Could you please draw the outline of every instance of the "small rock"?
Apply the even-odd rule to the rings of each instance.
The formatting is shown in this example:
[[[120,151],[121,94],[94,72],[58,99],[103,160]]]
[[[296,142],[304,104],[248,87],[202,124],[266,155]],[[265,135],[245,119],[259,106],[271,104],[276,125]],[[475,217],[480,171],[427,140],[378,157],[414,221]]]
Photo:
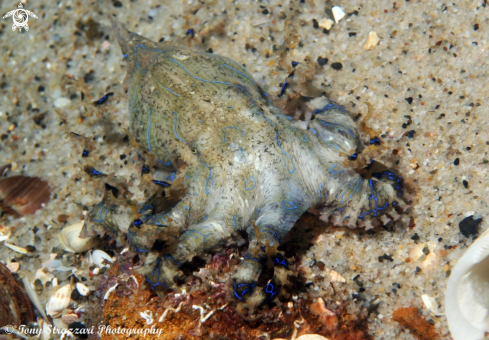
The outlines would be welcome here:
[[[370,31],[367,40],[364,46],[364,49],[369,50],[373,49],[378,43],[380,40],[376,32],[374,31]]]
[[[71,104],[71,100],[67,98],[61,97],[55,100],[53,104],[56,108],[62,108]]]
[[[469,216],[460,221],[459,226],[460,232],[466,237],[477,234],[479,230],[479,226],[482,221],[482,218],[481,218],[474,220],[473,216]]]
[[[334,23],[334,21],[328,18],[321,20],[321,22],[319,22],[319,27],[323,28],[327,30],[330,30],[332,27]]]

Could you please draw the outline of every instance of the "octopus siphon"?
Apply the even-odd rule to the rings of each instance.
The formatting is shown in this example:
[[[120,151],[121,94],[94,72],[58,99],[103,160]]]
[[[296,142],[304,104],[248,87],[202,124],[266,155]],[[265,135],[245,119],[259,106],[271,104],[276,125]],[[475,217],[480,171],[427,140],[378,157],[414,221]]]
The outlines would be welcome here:
[[[207,251],[224,247],[241,231],[247,232],[250,247],[230,280],[231,296],[236,300],[238,311],[252,315],[259,306],[275,299],[287,283],[290,263],[277,248],[302,214],[313,207],[320,212],[320,218],[339,226],[372,228],[372,219],[378,219],[385,223],[398,218],[407,207],[402,176],[377,161],[372,161],[359,168],[356,160],[365,148],[352,118],[344,107],[323,96],[307,99],[305,105],[313,117],[308,121],[294,120],[276,106],[243,66],[227,57],[196,51],[166,42],[156,43],[129,31],[111,17],[113,28],[127,65],[126,80],[129,117],[129,134],[132,142],[152,161],[153,183],[182,189],[173,204],[157,208],[158,198],[152,197],[141,205],[111,204],[105,199],[93,208],[89,215],[88,228],[101,229],[141,252],[157,254],[147,258],[146,281],[157,290],[175,289],[183,275],[181,268],[182,264]],[[154,244],[170,231],[176,235],[172,244],[163,251],[154,252]],[[257,286],[258,278],[270,259],[274,265],[273,277],[263,286]]]

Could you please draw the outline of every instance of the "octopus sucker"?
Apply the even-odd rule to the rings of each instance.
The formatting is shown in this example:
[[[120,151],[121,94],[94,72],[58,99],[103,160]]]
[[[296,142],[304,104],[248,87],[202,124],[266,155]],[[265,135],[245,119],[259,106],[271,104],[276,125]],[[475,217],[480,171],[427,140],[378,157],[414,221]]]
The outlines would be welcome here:
[[[151,197],[135,210],[108,202],[97,205],[89,215],[88,228],[108,233],[120,243],[129,243],[132,248],[150,255],[145,266],[147,282],[156,289],[176,288],[183,275],[182,264],[207,251],[223,247],[231,240],[240,238],[236,233],[242,229],[248,234],[249,248],[232,279],[230,290],[239,312],[250,319],[258,307],[276,299],[286,288],[293,265],[276,249],[302,214],[312,207],[320,207],[321,219],[339,226],[372,228],[372,221],[376,219],[385,223],[399,218],[399,214],[407,208],[402,177],[397,172],[375,161],[358,169],[356,160],[365,148],[352,117],[343,106],[323,96],[308,100],[304,107],[312,118],[306,121],[294,120],[273,103],[243,66],[226,57],[196,51],[166,42],[156,43],[129,31],[110,17],[125,60],[128,64],[125,82],[128,87],[127,101],[130,136],[144,153],[149,153],[165,164],[186,164],[157,171],[156,179],[171,185],[167,190],[174,199]],[[270,259],[274,265],[273,275],[266,285],[258,286],[258,279]],[[162,252],[152,249],[156,240],[169,242]],[[164,204],[166,209],[154,209],[159,204]]]

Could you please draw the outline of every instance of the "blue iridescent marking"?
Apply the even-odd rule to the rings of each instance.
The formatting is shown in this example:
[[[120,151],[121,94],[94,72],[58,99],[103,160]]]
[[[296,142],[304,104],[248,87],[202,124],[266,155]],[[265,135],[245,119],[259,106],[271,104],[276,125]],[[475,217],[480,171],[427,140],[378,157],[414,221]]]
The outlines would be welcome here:
[[[108,99],[111,96],[115,94],[112,92],[110,92],[108,93],[98,100],[93,103],[96,105],[96,106],[104,104]]]
[[[169,87],[163,86],[164,88],[172,94],[178,97],[179,97],[181,96],[177,94],[168,88]]]
[[[292,63],[291,63],[293,67],[296,67],[299,63],[300,62],[296,62],[292,61]]]
[[[146,277],[146,281],[148,281],[152,286],[152,288],[159,285],[163,286],[164,288],[169,287],[164,283],[164,279],[160,284],[159,280],[160,274],[159,265],[161,261],[161,258],[158,258],[155,266],[151,274],[152,277],[155,276],[155,271],[156,273],[156,280],[155,282],[151,281],[148,277]]]
[[[278,95],[279,98],[283,96],[284,95],[286,90],[289,85],[285,80],[284,82],[281,89],[280,93]]]
[[[186,230],[182,235],[184,234],[188,234],[191,237],[193,237],[197,239],[198,241],[199,237],[197,236],[190,233],[195,233],[202,236],[203,240],[203,244],[205,245],[206,236],[207,237],[211,235],[211,233],[205,235],[202,233],[196,230],[188,229],[190,230]]]
[[[319,194],[319,198],[323,197],[321,196],[322,192],[324,189],[324,187],[322,183],[319,183],[318,194]]]
[[[245,190],[250,190],[254,189],[255,185],[256,185],[256,181],[254,177],[250,177],[246,180],[245,185]],[[253,183],[251,187],[248,186],[249,181],[253,181]]]
[[[237,227],[236,226],[236,220],[237,216],[235,214],[233,217],[233,222],[232,220],[233,226]]]
[[[256,86],[256,84],[253,79],[249,78],[246,74],[242,73],[226,64],[222,64],[226,67],[232,70],[248,79],[252,84]]]
[[[242,257],[245,259],[252,260],[256,262],[262,263],[261,262],[261,260],[253,258],[254,257],[247,256]]]
[[[317,133],[315,129],[309,128],[310,132],[311,130],[316,136],[317,134]]]
[[[371,145],[380,145],[380,143],[381,143],[379,138],[377,137],[375,137],[371,139],[370,142]]]
[[[373,173],[372,176],[380,180],[381,178],[386,177],[391,180],[392,180],[396,183],[395,187],[396,193],[397,193],[399,197],[401,197],[403,192],[403,181],[402,177],[397,174],[393,172],[387,171],[382,171],[384,172]]]
[[[337,166],[336,162],[335,164],[332,165],[329,170],[331,173],[336,174],[344,172],[344,170],[340,171],[333,171],[333,168]]]
[[[320,119],[318,119],[316,120],[324,126],[325,127],[329,127],[338,130],[338,131],[348,133],[351,137],[355,139],[355,136],[353,132],[350,128],[343,126],[342,124],[326,122]]]
[[[209,194],[212,189],[213,184],[213,180],[211,174],[211,169],[209,169],[209,175],[206,180],[204,190],[206,194]],[[210,179],[210,187],[208,190],[208,183]]]
[[[239,128],[234,126],[229,126],[222,128],[223,134],[223,139],[222,141],[224,144],[225,140],[225,130],[231,128],[236,129],[240,131],[243,137],[245,137],[245,133]]]
[[[267,284],[265,288],[265,292],[270,295],[265,301],[264,303],[266,303],[272,299],[279,291],[280,290],[280,286],[279,285],[275,291],[274,290],[274,284],[270,282],[270,283]]]
[[[307,142],[308,140],[307,136],[304,134],[303,133],[303,138],[299,136],[299,137],[303,142]]]
[[[136,87],[134,94],[133,101],[131,107],[131,113],[133,110],[134,104],[136,99],[137,91],[138,91],[139,83]]]
[[[175,180],[175,175],[176,173],[174,172],[164,178],[165,179],[169,180],[171,182]]]
[[[153,180],[152,182],[157,185],[161,187],[169,187],[170,185],[170,184],[164,181],[157,180]]]
[[[269,118],[265,117],[264,118],[273,126],[277,125],[276,124],[272,122]]]
[[[170,166],[172,162],[170,161],[166,162],[166,163],[158,159],[158,162],[166,166]]]
[[[153,50],[159,52],[163,53],[163,51],[155,48],[153,48]]]
[[[138,209],[138,213],[141,213],[147,210],[149,210],[153,208],[155,206],[151,204],[152,205],[143,205],[143,206],[139,211]]]
[[[122,54],[125,59],[127,56],[127,54]]]
[[[295,169],[295,166],[292,160],[292,159],[288,153],[284,151],[279,140],[278,136],[278,132],[276,132],[276,139],[279,147],[282,152],[283,160],[284,163],[286,168],[289,173],[294,173]],[[290,170],[287,164],[285,156],[287,156],[289,159],[292,165],[292,170]]]
[[[279,258],[278,256],[273,258],[273,263],[280,265],[282,265],[286,267],[287,268],[289,268],[288,265],[287,261],[283,258]]]
[[[285,118],[289,120],[292,120],[292,117],[284,115],[274,115],[282,118]]]
[[[331,103],[329,104],[328,104],[324,107],[322,109],[318,109],[314,111],[314,114],[316,114],[329,110],[333,109],[337,109],[344,112],[347,112],[344,107],[345,106],[341,106],[335,103]]]
[[[176,138],[181,141],[185,143],[186,143],[186,141],[182,139],[182,138],[178,136],[177,131],[177,114],[175,110],[174,112],[174,117],[175,115],[174,122],[174,133]]]
[[[282,206],[286,209],[289,210],[293,210],[298,208],[293,202],[287,201],[286,202],[285,200],[281,202]]]
[[[140,219],[136,219],[135,221],[134,219],[134,225],[138,228],[140,228],[141,224],[142,226],[142,221]]]
[[[147,137],[148,147],[150,152],[152,151],[150,143],[149,135],[150,131],[151,123],[151,110],[149,110],[148,120]]]
[[[272,226],[269,225],[265,225],[261,227],[261,229],[257,230],[261,233],[269,233],[273,235],[279,242],[280,243],[281,243],[281,239],[278,233]]]
[[[369,184],[372,191],[372,196],[368,198],[370,199],[368,200],[374,199],[375,203],[375,208],[368,211],[360,215],[359,218],[363,218],[365,216],[371,213],[375,214],[373,215],[374,217],[377,216],[377,212],[379,212],[387,207],[388,203],[387,200],[385,203],[383,207],[379,207],[378,204],[378,197],[379,193],[377,191],[375,197],[373,192],[375,191],[374,187],[373,186],[373,182],[371,178],[369,181]]]
[[[351,155],[350,155],[348,159],[351,160],[356,160],[358,155],[359,154],[355,153]]]
[[[199,77],[193,75],[179,62],[173,59],[171,59],[169,60],[180,66],[184,71],[188,72],[189,75],[195,79],[205,82],[217,84],[221,84],[230,86],[238,88],[241,90],[243,90],[252,101],[253,104],[255,104],[255,102],[254,100],[246,90],[244,87],[225,82],[217,81],[212,81],[203,79]]]

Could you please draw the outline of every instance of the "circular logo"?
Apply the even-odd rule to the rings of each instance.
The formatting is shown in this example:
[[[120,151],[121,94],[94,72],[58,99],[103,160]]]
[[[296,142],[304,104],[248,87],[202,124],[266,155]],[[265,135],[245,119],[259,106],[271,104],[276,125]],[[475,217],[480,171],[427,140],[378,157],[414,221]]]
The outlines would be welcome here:
[[[6,325],[8,326],[4,326],[3,329],[4,330],[6,334],[12,334],[14,331],[14,327],[10,325]]]

